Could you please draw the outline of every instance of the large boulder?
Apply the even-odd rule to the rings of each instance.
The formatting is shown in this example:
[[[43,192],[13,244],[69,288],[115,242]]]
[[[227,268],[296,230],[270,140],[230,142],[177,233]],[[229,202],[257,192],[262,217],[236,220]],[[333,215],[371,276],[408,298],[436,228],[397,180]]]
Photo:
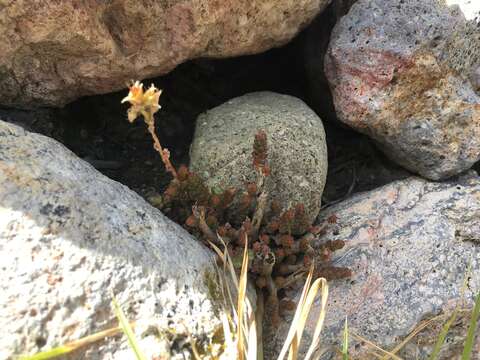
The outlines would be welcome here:
[[[480,56],[480,30],[475,20],[467,21],[458,6],[448,7],[443,0],[359,0],[335,26],[325,60],[325,70],[333,95],[333,99],[338,119],[355,129],[372,137],[389,157],[408,169],[425,177],[436,180],[449,177],[467,169],[480,159]],[[480,2],[476,1],[473,5],[480,11]]]
[[[344,321],[347,316],[350,331],[371,341],[389,351],[423,321],[442,313],[448,315],[458,303],[463,310],[470,307],[476,294],[480,291],[480,178],[474,171],[461,177],[444,183],[434,183],[415,177],[397,181],[372,191],[359,194],[322,212],[319,218],[321,224],[334,214],[338,221],[318,243],[327,240],[344,240],[346,244],[333,261],[335,265],[349,267],[353,272],[352,279],[331,282],[325,327],[320,348],[325,353],[324,358],[332,358],[332,345],[341,346]],[[418,342],[416,338],[411,341],[405,359],[426,358],[425,354],[431,352],[438,335],[438,331]],[[460,331],[450,333],[441,359],[453,359],[460,353],[468,324],[468,320]],[[350,335],[352,358],[367,359],[374,358],[368,345]],[[315,303],[310,320],[306,328],[306,343],[314,333],[314,318],[318,316],[320,305]],[[286,335],[289,320],[277,331],[277,350]],[[438,330],[447,318],[430,324]],[[463,290],[463,281],[468,276],[467,286]],[[476,348],[480,350],[480,340],[477,336]],[[469,263],[472,270],[468,274]]]
[[[334,0],[331,5],[324,10],[308,27],[305,31],[304,52],[304,63],[307,79],[309,103],[321,117],[323,121],[336,122],[336,116],[331,93],[324,69],[324,60],[328,47],[332,30],[338,20],[348,12],[350,8],[357,0]]]
[[[326,140],[321,119],[302,101],[291,96],[267,92],[257,92],[248,94],[231,100],[199,116],[191,149],[191,169],[204,178],[211,187],[217,187],[225,190],[231,187],[244,191],[246,182],[256,182],[256,173],[252,164],[252,147],[255,135],[260,130],[264,130],[267,135],[269,164],[271,171],[265,182],[265,188],[269,201],[276,200],[283,209],[300,204],[304,204],[307,215],[312,222],[320,210],[322,193],[325,185],[328,165]]]
[[[105,177],[54,140],[27,132],[19,127],[0,121],[0,256],[2,260],[0,268],[0,324],[3,335],[0,339],[0,358],[5,359],[21,354],[30,354],[63,344],[118,325],[111,307],[113,293],[129,319],[136,322],[135,330],[141,346],[147,355],[163,357],[166,353],[181,354],[189,332],[197,339],[197,345],[208,344],[219,325],[219,316],[223,311],[218,298],[220,292],[216,280],[216,270],[211,253],[179,226],[173,223],[126,187]],[[126,338],[117,336],[107,338],[75,353],[74,359],[123,359],[132,357]]]
[[[216,0],[158,1],[121,0],[88,2],[39,0],[41,1],[9,1],[0,5],[0,104],[22,107],[45,106],[61,106],[81,96],[109,92],[121,89],[128,80],[157,76],[172,70],[175,66],[187,60],[202,57],[227,57],[257,53],[286,43],[313,19],[328,4],[330,0],[240,0],[220,1]]]

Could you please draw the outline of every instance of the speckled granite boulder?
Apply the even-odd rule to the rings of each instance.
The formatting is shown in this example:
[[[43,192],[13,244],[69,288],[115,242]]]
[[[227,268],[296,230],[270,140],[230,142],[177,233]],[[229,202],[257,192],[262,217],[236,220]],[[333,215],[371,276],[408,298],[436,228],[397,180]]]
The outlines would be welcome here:
[[[427,178],[436,180],[449,177],[467,169],[480,159],[480,76],[480,29],[475,20],[467,21],[458,6],[447,7],[443,0],[359,0],[335,26],[325,60],[325,70],[332,92],[337,115],[340,120],[357,130],[371,136],[388,156],[404,167]],[[480,1],[473,4],[480,10]]]
[[[267,133],[269,150],[268,158],[271,170],[271,174],[264,184],[270,200],[275,199],[284,209],[303,202],[309,218],[313,221],[318,214],[321,204],[321,198],[326,179],[328,161],[325,134],[321,120],[303,101],[290,96],[267,92],[256,92],[233,99],[203,114],[198,118],[193,143],[191,149],[191,169],[206,179],[209,185],[225,189],[232,187],[243,190],[247,182],[255,182],[256,174],[252,165],[252,146],[255,134],[262,128]]]
[[[136,320],[136,331],[142,348],[149,357],[165,355],[171,345],[172,355],[183,359],[181,343],[170,343],[167,328],[180,334],[185,334],[185,327],[201,341],[207,341],[219,324],[218,316],[222,311],[215,296],[215,270],[211,253],[181,228],[169,220],[126,187],[105,177],[54,140],[24,131],[19,127],[0,121],[0,279],[0,326],[3,334],[0,338],[0,358],[6,359],[14,355],[35,353],[116,326],[117,320],[111,309],[112,291],[130,320]],[[124,336],[107,338],[75,353],[72,359],[125,359],[134,358]]]
[[[229,57],[257,53],[285,44],[303,28],[328,4],[330,0],[251,0],[247,1],[191,0],[134,1],[130,0],[96,1],[53,1],[49,0],[21,1],[0,2],[0,104],[22,107],[59,106],[82,96],[110,92],[124,88],[127,81],[157,76],[168,72],[178,65],[190,59],[205,57]]]
[[[415,177],[397,181],[375,190],[357,195],[322,212],[318,222],[322,222],[334,213],[339,220],[322,239],[340,239],[346,241],[346,245],[336,256],[335,265],[350,267],[354,274],[351,279],[331,282],[328,310],[322,339],[321,350],[326,352],[324,359],[331,359],[331,345],[341,343],[344,322],[347,315],[350,331],[363,337],[388,350],[401,342],[420,322],[444,311],[450,312],[453,306],[459,302],[462,285],[470,260],[472,268],[469,281],[464,296],[464,308],[472,304],[473,298],[480,290],[480,178],[473,172],[444,183],[434,183]],[[358,344],[351,335],[351,357],[357,359],[370,359],[375,357],[368,353],[369,347],[365,344]],[[444,354],[449,353],[453,356],[441,359],[454,359],[462,345],[464,337],[454,339],[449,338]],[[418,348],[420,359],[425,359],[425,353],[430,352],[438,333]],[[287,331],[288,321],[281,329],[277,329],[278,348]],[[311,320],[306,328],[307,342],[314,330]],[[312,320],[319,310],[319,304],[313,309]],[[415,359],[415,355],[402,357],[406,359]],[[418,342],[414,338],[409,346],[413,346]],[[480,349],[480,340],[477,336],[477,348]],[[437,330],[442,324],[435,323]],[[467,332],[463,329],[462,337]]]

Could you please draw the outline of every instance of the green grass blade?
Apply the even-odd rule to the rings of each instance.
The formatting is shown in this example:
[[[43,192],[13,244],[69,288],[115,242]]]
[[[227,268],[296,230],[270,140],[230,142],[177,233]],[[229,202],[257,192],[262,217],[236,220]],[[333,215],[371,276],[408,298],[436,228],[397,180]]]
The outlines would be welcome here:
[[[456,319],[458,311],[458,308],[455,308],[455,309],[448,321],[443,326],[436,343],[432,352],[429,358],[429,360],[436,360],[444,343],[449,330],[451,326],[454,322]]]
[[[462,360],[470,360],[473,347],[474,343],[475,333],[480,312],[480,293],[478,293],[475,302],[474,308],[472,314],[468,331],[462,355]]]
[[[59,356],[65,355],[69,353],[77,350],[83,347],[89,346],[108,337],[116,335],[122,331],[122,329],[118,327],[115,327],[98,332],[91,335],[86,336],[80,339],[72,341],[66,344],[60,346],[53,349],[41,352],[34,355],[25,355],[20,357],[20,360],[46,360],[53,359]]]
[[[444,343],[449,330],[452,325],[456,319],[458,313],[459,307],[458,303],[453,313],[449,320],[444,325],[435,345],[431,355],[430,354],[429,360],[436,360],[440,352],[441,348]],[[469,277],[471,273],[472,263],[472,259],[470,259],[464,278],[460,294],[460,298],[463,299],[465,291],[467,287]]]
[[[348,320],[349,319],[345,318],[345,322],[343,336],[343,341],[342,356],[342,360],[348,360],[348,335]]]
[[[115,313],[119,321],[120,326],[127,337],[130,346],[134,352],[137,360],[147,360],[145,356],[140,349],[139,345],[135,337],[133,330],[125,316],[117,301],[113,295],[112,302]]]
[[[47,351],[41,352],[31,356],[24,356],[20,357],[20,360],[47,360],[55,358],[59,356],[68,354],[69,353],[74,350],[74,348],[69,346],[61,346]]]

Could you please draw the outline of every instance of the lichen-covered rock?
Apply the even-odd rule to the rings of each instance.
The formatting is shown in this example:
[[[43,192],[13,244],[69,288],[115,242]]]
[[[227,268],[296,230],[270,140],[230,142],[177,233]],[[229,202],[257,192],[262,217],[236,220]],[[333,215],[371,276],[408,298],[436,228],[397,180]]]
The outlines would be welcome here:
[[[334,28],[325,61],[325,70],[332,92],[337,115],[340,120],[357,130],[371,136],[388,156],[404,167],[425,177],[436,180],[449,177],[467,169],[480,159],[480,112],[479,81],[480,61],[480,29],[475,21],[467,21],[457,6],[448,8],[442,0],[359,0]],[[476,1],[474,6],[480,9],[480,2]]]
[[[268,141],[268,159],[271,171],[265,182],[265,189],[269,196],[269,201],[276,200],[284,210],[299,203],[304,204],[308,218],[313,221],[320,211],[322,193],[325,185],[327,170],[327,149],[325,139],[325,134],[321,120],[304,102],[291,96],[267,92],[257,92],[248,94],[231,100],[199,116],[191,149],[191,169],[205,179],[209,185],[225,189],[233,187],[243,191],[247,182],[256,182],[256,175],[252,163],[252,146],[256,132],[261,129],[266,132]]]
[[[331,282],[326,321],[322,337],[321,349],[330,353],[332,344],[340,344],[345,319],[347,315],[350,331],[363,337],[388,350],[399,344],[421,321],[443,312],[447,313],[461,301],[461,294],[468,267],[471,263],[468,285],[465,289],[463,309],[471,305],[474,297],[480,290],[480,178],[473,171],[459,178],[443,183],[434,183],[415,177],[397,181],[375,190],[357,195],[322,212],[319,218],[320,224],[335,213],[338,221],[321,240],[344,240],[346,244],[333,261],[336,266],[348,266],[353,272],[352,278],[347,281]],[[356,342],[356,337],[350,336],[351,345],[350,349],[352,358],[371,359],[373,355],[368,356],[369,345]],[[453,355],[442,359],[452,359],[456,348],[457,356],[466,332],[463,328],[462,338],[449,339],[445,352]],[[432,348],[439,333],[431,337],[418,348],[421,360]],[[311,339],[314,329],[313,319],[317,316],[320,304],[316,304],[306,330],[306,342]],[[288,321],[278,332],[278,342],[285,338]],[[442,323],[433,323],[438,330]],[[410,347],[418,343],[413,338]],[[475,348],[480,349],[480,338]],[[417,358],[405,355],[405,359]]]
[[[0,324],[3,334],[0,338],[0,358],[5,359],[17,354],[30,354],[69,342],[118,325],[111,306],[113,292],[128,318],[136,321],[135,330],[141,346],[147,355],[160,355],[170,347],[173,355],[181,353],[186,334],[185,328],[198,339],[198,344],[206,343],[219,324],[218,316],[223,310],[218,304],[214,265],[211,253],[181,228],[169,220],[126,187],[105,177],[54,140],[27,132],[19,127],[0,121],[0,258]],[[125,337],[108,337],[75,353],[74,359],[124,359],[133,357]],[[175,337],[171,336],[168,329],[178,333]]]
[[[202,57],[227,57],[257,53],[286,43],[316,16],[328,4],[330,0],[187,0],[141,1],[135,0],[93,1],[89,2],[39,0],[35,1],[7,1],[0,4],[0,104],[22,107],[43,106],[61,106],[81,96],[110,92],[125,87],[125,82],[134,79],[158,76],[171,70],[177,65],[190,59]]]

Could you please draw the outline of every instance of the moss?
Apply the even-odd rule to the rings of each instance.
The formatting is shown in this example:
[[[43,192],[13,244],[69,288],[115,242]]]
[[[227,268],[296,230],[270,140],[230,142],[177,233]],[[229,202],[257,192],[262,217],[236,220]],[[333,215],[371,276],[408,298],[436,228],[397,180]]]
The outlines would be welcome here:
[[[218,308],[224,307],[225,301],[221,287],[218,280],[218,274],[209,270],[205,270],[203,278],[203,282],[206,287],[208,291],[208,295],[209,297],[215,305],[219,305],[214,307],[214,311],[217,316]]]

